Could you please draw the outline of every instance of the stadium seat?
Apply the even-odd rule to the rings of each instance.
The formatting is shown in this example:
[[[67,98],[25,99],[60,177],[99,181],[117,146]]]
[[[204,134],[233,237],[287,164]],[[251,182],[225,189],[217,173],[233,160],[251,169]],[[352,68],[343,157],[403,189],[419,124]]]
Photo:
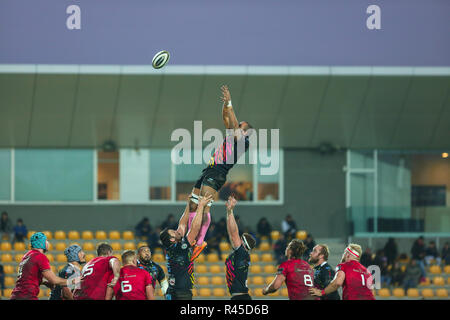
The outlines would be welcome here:
[[[215,276],[211,277],[211,284],[214,285],[223,285],[224,283],[224,278],[220,276]]]
[[[8,253],[4,253],[6,254],[2,254],[1,257],[1,262],[5,263],[10,262],[14,261],[13,260],[12,255]]]
[[[273,260],[272,254],[268,253],[263,253],[261,257],[262,262],[272,262]]]
[[[117,253],[112,255],[115,257],[121,262],[121,254]]]
[[[193,297],[197,297],[198,295],[198,291],[195,287],[194,289],[193,287],[192,292]]]
[[[401,298],[405,296],[405,292],[403,288],[395,288],[393,291],[393,296],[399,298]]]
[[[136,246],[134,242],[125,242],[124,246],[124,250],[136,250]]]
[[[14,258],[15,262],[19,263],[21,262],[24,255],[25,254],[16,254]]]
[[[201,276],[197,278],[197,281],[198,285],[209,285],[209,277],[203,276]]]
[[[47,240],[49,240],[53,239],[53,236],[51,231],[45,230],[47,231],[42,231],[42,233],[44,233],[47,238]]]
[[[218,297],[222,297],[226,296],[226,292],[224,288],[214,288],[212,294],[214,295],[212,296]]]
[[[92,254],[86,254],[86,257],[85,255],[86,262],[88,262],[96,257]]]
[[[217,253],[211,253],[206,256],[206,258],[207,262],[214,263],[219,261],[219,257]]]
[[[450,274],[450,265],[446,265],[444,268],[444,272],[447,274]]]
[[[53,249],[53,245],[50,241],[48,244],[48,251],[52,251]]]
[[[201,265],[203,264],[195,266],[195,272],[198,273],[207,273],[207,269],[206,265]]]
[[[421,295],[419,295],[419,290],[415,288],[409,288],[407,291],[407,296],[411,298],[417,298]]]
[[[198,295],[202,297],[210,297],[211,295],[211,290],[208,288],[200,288],[199,292],[198,290]]]
[[[228,258],[228,254],[226,253],[222,253],[221,255],[221,259],[224,261]]]
[[[38,296],[38,298],[43,298],[45,295],[45,290],[41,289],[40,290]]]
[[[15,273],[14,271],[14,267],[11,265],[4,265],[4,273],[7,274],[11,274]]]
[[[268,285],[274,280],[274,276],[269,276],[265,277],[265,284]]]
[[[67,262],[67,257],[63,254],[57,254],[56,259],[57,262],[63,263]]]
[[[264,283],[264,278],[260,276],[255,276],[251,278],[251,283],[255,285],[263,285]]]
[[[95,245],[91,242],[85,242],[82,247],[84,252],[88,251],[92,251],[96,250],[95,247]]]
[[[219,273],[220,273],[224,270],[218,265],[211,265],[209,269],[210,273],[216,274]]]
[[[297,231],[296,236],[296,238],[301,240],[305,240],[307,236],[307,232],[303,230],[299,230],[301,231]]]
[[[57,242],[55,246],[55,250],[58,251],[64,251],[66,248],[66,244],[63,242]]]
[[[264,273],[275,273],[277,270],[277,268],[273,265],[266,265],[263,267]]]
[[[143,246],[148,246],[148,243],[144,242],[139,242],[137,245],[137,249],[138,249]]]
[[[8,299],[10,298],[12,293],[13,289],[9,289],[11,288],[7,289],[4,289],[3,297],[7,298]]]
[[[259,255],[255,253],[251,253],[250,256],[250,260],[252,263],[259,262],[260,260],[260,259]]]
[[[426,289],[423,289],[421,293],[424,298],[432,298],[434,297],[434,293],[432,289],[428,288],[424,288]]]
[[[109,234],[109,239],[112,240],[120,240],[120,232],[116,230],[112,230],[114,231],[110,231]]]
[[[152,255],[152,260],[158,263],[161,263],[165,261],[164,255],[160,253],[155,253],[157,254]]]
[[[391,295],[390,290],[387,288],[380,288],[382,289],[378,290],[378,295],[381,297],[390,297]]]
[[[422,286],[428,286],[432,283],[431,282],[430,280],[427,276],[422,283],[421,281],[419,285]]]
[[[281,288],[280,294],[285,297],[289,296],[288,295],[288,289],[286,287],[282,287],[284,288]]]
[[[15,242],[14,245],[14,250],[17,251],[25,251],[26,249],[25,243],[21,242]]]
[[[253,296],[258,297],[264,297],[264,296],[262,292],[263,288],[261,287],[257,287],[259,288],[255,288],[253,291]]]
[[[231,245],[227,242],[220,242],[219,246],[221,251],[230,251],[231,249]]]
[[[83,240],[93,240],[94,237],[92,231],[89,231],[87,230],[82,232],[81,236]]]
[[[450,277],[448,277],[447,280],[447,284],[450,285]]]
[[[266,236],[262,236],[260,240],[263,241],[268,241],[269,238]]]
[[[439,276],[433,278],[433,284],[436,286],[443,286],[445,285],[445,281],[443,277]]]
[[[118,251],[122,250],[122,246],[120,242],[114,242],[110,243],[111,246],[114,251]]]
[[[11,251],[12,249],[11,243],[9,242],[2,242],[0,246],[0,250],[3,251]]]
[[[438,265],[432,265],[430,268],[430,273],[435,274],[441,274],[442,272],[441,267]]]
[[[76,240],[80,239],[80,235],[78,231],[69,231],[68,235],[68,239],[71,240]]]
[[[168,275],[168,271],[166,265],[161,265],[161,267],[166,275],[167,273]]]
[[[279,239],[280,233],[279,231],[275,230],[271,232],[271,236],[272,240],[273,240],[275,241]]]
[[[443,288],[438,288],[436,291],[436,296],[440,298],[448,298],[448,293],[447,289]]]
[[[51,268],[52,272],[56,274],[57,273],[56,269],[54,265],[51,265]]]
[[[260,265],[251,265],[250,268],[250,273],[255,274],[261,273],[262,272],[261,268],[262,269]]]
[[[57,267],[57,271],[60,272],[65,266],[65,264],[62,264]]]
[[[131,231],[124,231],[123,234],[123,239],[126,240],[134,240],[134,233]]]
[[[267,242],[262,242],[259,247],[259,250],[264,251],[270,251],[271,249],[270,244]]]
[[[58,230],[59,231],[55,231],[54,236],[55,240],[65,240],[66,238],[66,233],[64,231]]]
[[[8,287],[13,287],[15,284],[15,279],[12,277],[8,276],[4,278],[5,286]]]
[[[28,231],[27,235],[27,239],[31,239],[29,238],[35,233],[37,232],[35,231]]]
[[[200,254],[195,260],[195,263],[204,263],[205,261],[205,256],[204,254]]]
[[[99,230],[95,232],[95,239],[98,240],[105,240],[107,239],[107,235],[105,231]]]

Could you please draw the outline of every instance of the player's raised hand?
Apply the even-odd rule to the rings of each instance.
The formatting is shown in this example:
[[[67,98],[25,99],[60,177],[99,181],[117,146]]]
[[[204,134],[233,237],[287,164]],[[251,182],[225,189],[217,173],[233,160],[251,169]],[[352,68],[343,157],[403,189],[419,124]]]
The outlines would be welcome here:
[[[221,99],[226,105],[231,99],[231,95],[227,86],[226,85],[222,85],[221,87],[222,95]]]
[[[227,211],[233,210],[237,203],[237,201],[234,197],[230,196],[227,201],[226,204]]]
[[[207,194],[204,195],[206,196],[201,197],[199,200],[198,206],[205,207],[209,202],[213,200],[213,196],[212,195],[207,193]]]
[[[316,288],[311,288],[310,287],[309,292],[311,295],[321,297],[322,295],[322,291]]]

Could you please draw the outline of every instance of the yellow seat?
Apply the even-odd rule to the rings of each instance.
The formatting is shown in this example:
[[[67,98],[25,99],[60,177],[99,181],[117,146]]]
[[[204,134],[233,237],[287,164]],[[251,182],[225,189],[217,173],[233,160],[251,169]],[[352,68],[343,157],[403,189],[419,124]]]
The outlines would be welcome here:
[[[281,290],[281,296],[287,297],[288,295],[288,289],[285,287],[284,286]]]
[[[436,291],[436,296],[440,298],[446,298],[448,297],[448,293],[447,289],[443,288],[438,288]]]
[[[45,254],[48,259],[50,263],[54,262],[54,258],[53,254],[49,253]]]
[[[267,242],[262,242],[260,245],[259,250],[264,251],[270,251],[271,249],[270,244]]]
[[[215,276],[211,277],[211,284],[214,285],[223,285],[224,283],[224,278],[219,276]]]
[[[76,240],[80,239],[80,235],[78,231],[69,231],[68,236],[69,240]]]
[[[95,232],[95,239],[98,240],[105,240],[107,239],[107,235],[105,231],[99,230]]]
[[[121,254],[119,254],[117,253],[112,255],[115,257],[120,261],[121,261]]]
[[[403,297],[405,296],[405,292],[403,288],[395,288],[393,291],[393,296],[398,298]]]
[[[251,279],[252,284],[257,285],[262,285],[264,284],[264,280],[263,277],[259,276],[256,276],[251,278],[252,280]]]
[[[15,286],[15,279],[12,277],[7,276],[4,278],[5,286],[7,287],[11,287]]]
[[[221,255],[221,259],[224,261],[228,258],[228,254],[226,253],[222,253]]]
[[[268,285],[274,280],[274,276],[269,276],[265,277],[265,284]]]
[[[199,276],[201,277],[198,277],[197,281],[198,285],[209,285],[209,277],[203,276]]]
[[[409,288],[407,291],[407,296],[409,297],[416,298],[420,296],[419,294],[419,290],[415,288]]]
[[[42,231],[42,232],[47,238],[47,240],[49,240],[53,239],[52,232],[47,230],[48,231]]]
[[[164,255],[160,253],[155,253],[157,254],[152,255],[153,261],[157,262],[158,263],[164,262],[165,260],[165,259]]]
[[[66,265],[62,264],[57,267],[57,271],[60,272],[65,266]]]
[[[65,255],[63,254],[57,254],[56,259],[56,261],[62,263],[67,262],[67,259]]]
[[[231,249],[231,245],[227,242],[220,242],[219,246],[221,251],[230,251]]]
[[[134,242],[126,242],[124,245],[124,250],[136,250],[136,246]]]
[[[63,242],[57,242],[55,246],[56,251],[64,251],[66,248],[66,244]]]
[[[271,232],[271,236],[272,240],[276,241],[277,240],[278,240],[280,236],[280,232],[276,230],[275,230]]]
[[[81,236],[83,240],[93,240],[94,237],[92,231],[91,231],[85,230],[87,231],[83,231]]]
[[[214,263],[219,261],[219,257],[217,253],[212,253],[208,254],[206,258],[207,262]]]
[[[134,240],[134,233],[131,231],[124,231],[123,234],[123,239],[126,240]]]
[[[13,289],[4,289],[4,293],[3,296],[8,299],[10,298],[12,293]]]
[[[196,266],[195,267],[195,272],[198,273],[207,273],[207,267],[204,265],[198,265]]]
[[[213,274],[221,273],[223,269],[218,265],[211,265],[209,269],[210,271],[210,273],[215,273]]]
[[[26,250],[25,243],[21,242],[18,242],[14,243],[14,250],[17,251],[24,251]]]
[[[208,288],[200,288],[199,292],[198,290],[198,295],[202,297],[210,297],[211,295],[211,290]]]
[[[56,270],[55,266],[51,265],[51,271],[56,274]]]
[[[378,295],[381,297],[390,297],[391,295],[390,290],[387,288],[382,288],[378,290]]]
[[[272,262],[273,260],[272,254],[268,253],[263,253],[261,257],[261,260],[264,262]]]
[[[145,242],[139,242],[137,246],[138,250],[140,247],[147,246],[149,245]]]
[[[60,230],[56,231],[55,230],[54,237],[57,240],[65,240],[66,238],[66,233],[64,231]]]
[[[204,263],[205,261],[205,256],[206,255],[202,254],[200,255],[196,258],[195,263]]]
[[[303,230],[299,230],[301,231],[297,231],[296,236],[297,239],[304,240],[307,238],[307,232]]]
[[[253,295],[256,297],[264,297],[263,293],[262,292],[263,288],[255,288],[253,291]]]
[[[0,250],[3,251],[11,251],[12,249],[11,243],[7,242],[2,242],[0,246]]]
[[[441,274],[442,272],[441,267],[438,265],[432,265],[430,268],[430,273],[435,274]]]
[[[92,254],[86,254],[85,256],[86,262],[88,262],[96,257]]]
[[[15,273],[14,268],[12,265],[4,265],[4,273],[7,274],[11,274]]]
[[[120,240],[120,232],[116,230],[112,230],[114,231],[110,231],[109,234],[109,239],[112,240]]]
[[[251,265],[250,268],[250,272],[254,274],[256,274],[261,273],[262,269],[260,265]]]
[[[222,288],[214,288],[213,291],[213,296],[218,297],[222,297],[226,296],[226,291]]]
[[[274,265],[265,265],[263,269],[264,271],[264,273],[274,273],[278,270],[277,269]]]
[[[113,242],[110,244],[112,248],[114,251],[118,251],[122,250],[122,246],[120,242]]]
[[[82,247],[84,251],[92,251],[96,250],[95,245],[91,242],[84,242],[83,246]]]
[[[432,298],[434,297],[434,293],[432,289],[428,288],[426,288],[422,290],[422,296],[425,298]]]
[[[16,253],[15,258],[14,260],[18,263],[19,263],[21,262],[24,255],[25,254],[17,254]]]
[[[168,271],[166,265],[161,265],[160,267],[162,268],[165,274],[168,274]]]
[[[35,231],[28,231],[27,235],[27,239],[30,239],[33,234],[37,232]]]
[[[450,285],[450,277],[448,277],[447,280],[447,284]]]
[[[42,289],[41,288],[37,297],[39,298],[43,298],[45,294],[45,291]]]
[[[4,254],[2,254],[1,257],[1,262],[5,263],[6,262],[12,262],[13,260],[12,255],[8,253]]]
[[[251,253],[250,256],[250,260],[252,263],[257,262],[261,261],[260,260],[260,259],[259,255],[255,253]]]
[[[438,276],[433,278],[433,284],[437,286],[443,286],[445,285],[445,281],[443,277]]]
[[[50,241],[48,244],[48,251],[52,251],[53,249],[53,245]]]
[[[194,289],[193,287],[192,292],[193,297],[197,297],[199,294],[198,295],[198,291],[195,287]]]
[[[431,282],[430,280],[427,276],[422,283],[421,281],[419,285],[422,286],[428,286],[432,283]]]
[[[444,268],[444,272],[447,274],[450,274],[450,265],[446,265]]]

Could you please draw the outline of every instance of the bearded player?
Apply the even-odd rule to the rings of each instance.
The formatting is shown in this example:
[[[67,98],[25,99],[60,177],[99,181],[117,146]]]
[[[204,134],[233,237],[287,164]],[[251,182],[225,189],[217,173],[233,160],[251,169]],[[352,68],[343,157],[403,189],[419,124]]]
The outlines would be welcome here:
[[[161,290],[164,296],[168,287],[168,282],[165,275],[164,270],[156,263],[152,260],[152,256],[150,248],[145,245],[138,248],[138,255],[137,266],[142,269],[148,272],[152,278],[152,283],[154,290],[156,286],[156,281],[158,281],[161,287]]]
[[[373,293],[371,289],[373,282],[372,274],[359,262],[362,252],[361,246],[357,244],[350,244],[345,250],[340,264],[336,268],[336,274],[333,280],[325,289],[321,290],[314,288],[310,288],[310,293],[319,297],[330,294],[342,286],[343,289],[342,300],[375,300]]]
[[[306,249],[305,245],[301,240],[295,239],[288,244],[285,253],[288,260],[282,263],[279,267],[276,276],[269,286],[263,289],[263,296],[277,291],[285,281],[288,291],[289,300],[318,300],[309,293],[308,289],[314,286],[314,271],[307,262],[301,259]]]
[[[252,127],[247,121],[238,122],[231,101],[231,95],[227,86],[225,85],[221,87],[222,95],[221,99],[223,102],[222,115],[225,127],[227,130],[227,136],[211,157],[208,166],[203,170],[201,175],[194,187],[190,196],[189,209],[189,218],[187,227],[190,228],[191,224],[196,213],[197,205],[199,198],[209,194],[213,195],[213,199],[217,198],[217,193],[225,183],[227,175],[230,170],[238,160],[249,148],[249,138],[252,133]],[[213,201],[211,201],[206,208],[203,214],[202,221],[202,226],[196,240],[196,244],[193,252],[192,259],[196,258],[206,246],[204,239],[211,221],[210,210]]]
[[[75,300],[105,300],[107,294],[111,295],[120,275],[120,261],[113,255],[113,249],[108,243],[100,243],[97,248],[97,257],[88,262],[83,268],[81,273],[82,275],[79,288],[75,289],[73,296]]]

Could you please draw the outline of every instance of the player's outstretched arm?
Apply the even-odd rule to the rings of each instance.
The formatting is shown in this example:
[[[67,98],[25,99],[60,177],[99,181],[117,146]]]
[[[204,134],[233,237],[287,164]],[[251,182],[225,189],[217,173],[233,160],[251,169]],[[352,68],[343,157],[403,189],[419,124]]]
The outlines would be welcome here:
[[[285,277],[283,274],[277,274],[276,276],[270,284],[262,290],[263,295],[266,295],[277,291],[282,285],[286,278]]]
[[[147,300],[155,300],[154,295],[154,289],[152,285],[150,284],[146,286],[146,294]]]
[[[239,123],[234,112],[231,102],[231,95],[227,86],[223,85],[221,88],[222,94],[221,100],[223,101],[223,105],[222,114],[224,123],[226,128],[229,129],[236,129],[239,127]]]
[[[233,211],[234,208],[237,203],[237,200],[233,197],[229,196],[227,203],[226,201],[227,219],[227,230],[229,238],[233,248],[235,249],[241,246],[242,242],[242,241],[239,235],[239,230],[234,216]]]
[[[114,295],[114,288],[118,281],[120,276],[120,270],[121,266],[119,261],[117,258],[113,258],[109,260],[110,269],[111,268],[113,272],[113,278],[109,284],[107,284],[107,288],[105,298],[105,300],[111,300]]]
[[[79,283],[80,279],[79,277],[68,279],[61,278],[56,275],[50,269],[42,272],[43,277],[52,285],[58,285],[64,287],[68,286],[72,286],[78,283]]]
[[[189,203],[190,199],[188,198],[186,206],[184,211],[179,221],[178,227],[177,231],[183,236],[186,234],[189,218]]]
[[[345,278],[345,273],[341,270],[336,273],[334,278],[332,282],[323,290],[320,290],[316,288],[310,288],[309,290],[310,294],[314,295],[315,296],[322,296],[327,295],[335,291],[340,287],[343,285]]]
[[[198,205],[196,214],[192,222],[191,227],[186,237],[190,244],[193,245],[201,227],[203,215],[204,210],[207,205],[213,198],[211,194],[206,194],[205,196],[200,199]]]

